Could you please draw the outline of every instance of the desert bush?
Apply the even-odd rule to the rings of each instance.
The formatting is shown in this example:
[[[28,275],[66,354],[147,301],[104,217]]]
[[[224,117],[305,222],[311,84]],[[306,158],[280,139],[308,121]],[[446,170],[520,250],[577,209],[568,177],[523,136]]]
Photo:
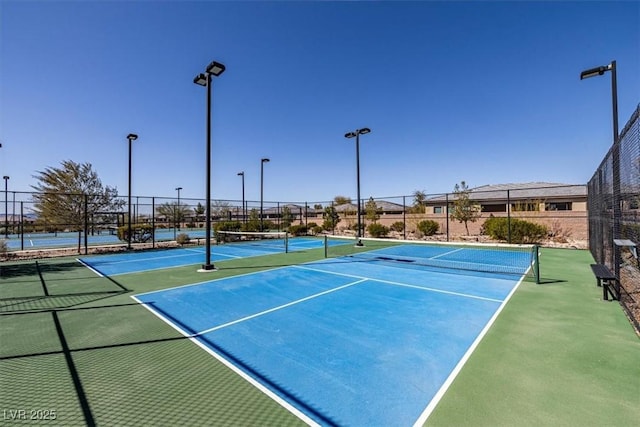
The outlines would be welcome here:
[[[439,229],[439,225],[436,221],[430,220],[422,220],[424,221],[420,221],[417,225],[417,228],[423,235],[428,236],[434,235],[438,230]]]
[[[372,237],[383,237],[387,236],[389,232],[389,228],[381,224],[373,223],[373,224],[368,225],[367,230]]]
[[[270,220],[263,220],[263,231],[276,230],[278,227],[274,221]]]
[[[511,230],[510,235],[511,239],[511,243],[538,243],[549,234],[546,226],[519,219],[515,218],[511,218],[510,222]],[[483,233],[495,240],[509,241],[509,219],[504,217],[489,217],[483,225]]]
[[[179,233],[176,238],[176,242],[181,245],[188,244],[190,241],[190,237],[188,234],[184,233]]]
[[[289,233],[294,236],[302,236],[307,234],[308,227],[303,224],[299,224],[301,225],[291,225],[289,228]]]
[[[242,226],[241,222],[237,221],[222,221],[217,223],[216,222],[214,229],[216,231],[240,231],[240,230]]]
[[[396,221],[398,222],[394,222],[390,227],[390,230],[393,231],[398,232],[402,232],[404,229],[404,222],[400,221]]]
[[[554,242],[563,243],[567,243],[568,239],[571,235],[571,231],[563,228],[560,221],[553,221],[548,231],[548,235]]]

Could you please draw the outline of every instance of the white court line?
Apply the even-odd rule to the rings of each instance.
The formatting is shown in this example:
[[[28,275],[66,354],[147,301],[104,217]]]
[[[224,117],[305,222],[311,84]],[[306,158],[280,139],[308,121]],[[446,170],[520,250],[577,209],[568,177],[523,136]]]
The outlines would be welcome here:
[[[90,270],[96,274],[100,277],[104,277],[104,275],[97,270],[92,267],[80,259],[78,258],[76,258],[76,262],[77,261]]]
[[[269,271],[273,271],[290,267],[288,266],[283,266],[270,269],[256,271],[237,275],[223,277],[215,279],[207,280],[195,283],[181,285],[169,288],[162,289],[154,291],[145,292],[143,293],[137,294],[138,296],[142,295],[146,295],[156,293],[160,293],[168,291],[187,287],[196,286],[218,281],[232,278],[241,277],[263,273]]]
[[[434,292],[457,296],[468,298],[501,303],[502,300],[478,296],[433,288],[427,287],[423,287],[399,282],[391,281],[356,275],[343,273],[333,272],[301,266],[292,266],[295,268],[304,269],[306,270],[323,272],[348,277],[362,279],[396,286],[409,287]]]
[[[431,259],[436,259],[440,257],[444,256],[460,251],[461,251],[465,248],[460,248],[455,250],[449,251],[444,253],[430,258]]]
[[[276,394],[232,363],[226,359],[226,358],[204,344],[195,336],[188,333],[145,303],[140,300],[135,296],[130,296],[136,301],[152,313],[177,331],[182,335],[211,355],[238,375],[291,413],[309,426],[320,427],[320,425],[314,421],[301,411]]]
[[[299,303],[319,297],[366,281],[367,279],[362,279],[325,291],[281,305],[252,315],[248,316],[214,327],[198,332],[197,335],[201,335],[227,327],[251,319],[285,308],[295,305]]]
[[[492,326],[495,321],[510,299],[522,282],[525,276],[523,276],[505,299],[463,356],[440,388],[431,400],[428,405],[413,425],[413,427],[420,427],[424,425],[431,414],[450,386],[479,344]]]
[[[187,254],[181,254],[177,255],[175,254],[163,256],[148,257],[146,258],[129,259],[118,261],[114,261],[110,263],[114,265],[130,263],[135,263],[149,261],[166,259],[186,257],[192,256],[195,254],[189,253]]]

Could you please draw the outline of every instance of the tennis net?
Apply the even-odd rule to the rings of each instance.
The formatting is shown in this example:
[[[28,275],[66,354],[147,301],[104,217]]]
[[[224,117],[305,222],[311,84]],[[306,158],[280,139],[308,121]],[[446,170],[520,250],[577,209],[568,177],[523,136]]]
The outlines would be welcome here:
[[[325,253],[327,257],[349,257],[359,260],[399,263],[406,265],[426,266],[438,268],[517,275],[530,275],[539,283],[539,266],[538,247],[534,245],[492,244],[475,243],[462,243],[411,241],[403,241],[387,239],[359,239],[363,246],[357,245],[358,241],[353,238],[328,237],[325,241]],[[348,244],[336,244],[340,241],[348,241],[353,242]]]
[[[244,243],[253,246],[258,246],[275,251],[279,251],[283,250],[288,253],[288,232],[248,232],[226,231],[215,231],[216,244],[235,243]]]

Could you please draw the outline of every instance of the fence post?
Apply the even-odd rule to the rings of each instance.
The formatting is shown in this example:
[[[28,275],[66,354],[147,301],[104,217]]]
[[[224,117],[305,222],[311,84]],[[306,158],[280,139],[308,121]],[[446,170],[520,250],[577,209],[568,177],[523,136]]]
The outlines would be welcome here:
[[[88,195],[84,193],[84,254],[87,255],[88,253]]]
[[[511,190],[507,189],[507,209],[508,229],[508,243],[511,243],[511,218],[510,214],[511,212],[510,195],[510,191]]]
[[[21,251],[25,250],[24,249],[24,220],[23,201],[21,201],[20,204],[20,226],[21,246]]]
[[[445,211],[446,217],[446,240],[448,243],[450,238],[449,229],[449,193],[446,193],[445,197],[446,203]]]
[[[152,249],[155,249],[155,197],[152,197],[152,211],[151,215],[152,229]]]
[[[406,200],[406,196],[402,196],[403,202],[403,240],[406,240]]]

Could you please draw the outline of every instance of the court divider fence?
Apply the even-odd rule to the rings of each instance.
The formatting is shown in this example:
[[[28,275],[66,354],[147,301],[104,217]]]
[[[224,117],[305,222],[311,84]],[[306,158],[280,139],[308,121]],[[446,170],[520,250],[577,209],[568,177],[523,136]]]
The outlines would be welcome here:
[[[538,240],[566,244],[587,240],[587,185],[573,185],[530,183],[493,185],[475,188],[465,193],[448,193],[430,194],[418,191],[411,195],[369,198],[360,200],[362,237],[386,237],[409,240],[464,241],[491,241],[486,224],[489,219],[500,218],[505,228],[497,240],[509,243],[539,243],[532,241],[522,241],[521,230],[522,221],[543,226],[543,235],[538,236]],[[10,191],[5,194],[6,214],[0,228],[9,251],[58,247],[67,247],[86,254],[91,246],[125,245],[128,220],[127,196],[120,196],[107,201],[98,195],[24,192]],[[211,207],[212,228],[233,231],[289,231],[291,235],[328,233],[356,237],[357,203],[350,199],[337,197],[328,201],[282,202],[267,201],[213,200]],[[146,231],[132,237],[134,246],[155,247],[160,243],[178,241],[180,235],[187,235],[193,241],[202,243],[205,231],[205,199],[143,196],[132,196],[131,224],[146,227]],[[468,213],[466,223],[456,216],[456,211]]]
[[[640,244],[640,103],[620,133],[617,142],[613,144],[588,183],[589,248],[594,258],[598,263],[607,265],[621,281],[621,304],[640,333],[640,262],[638,258],[638,244]]]

